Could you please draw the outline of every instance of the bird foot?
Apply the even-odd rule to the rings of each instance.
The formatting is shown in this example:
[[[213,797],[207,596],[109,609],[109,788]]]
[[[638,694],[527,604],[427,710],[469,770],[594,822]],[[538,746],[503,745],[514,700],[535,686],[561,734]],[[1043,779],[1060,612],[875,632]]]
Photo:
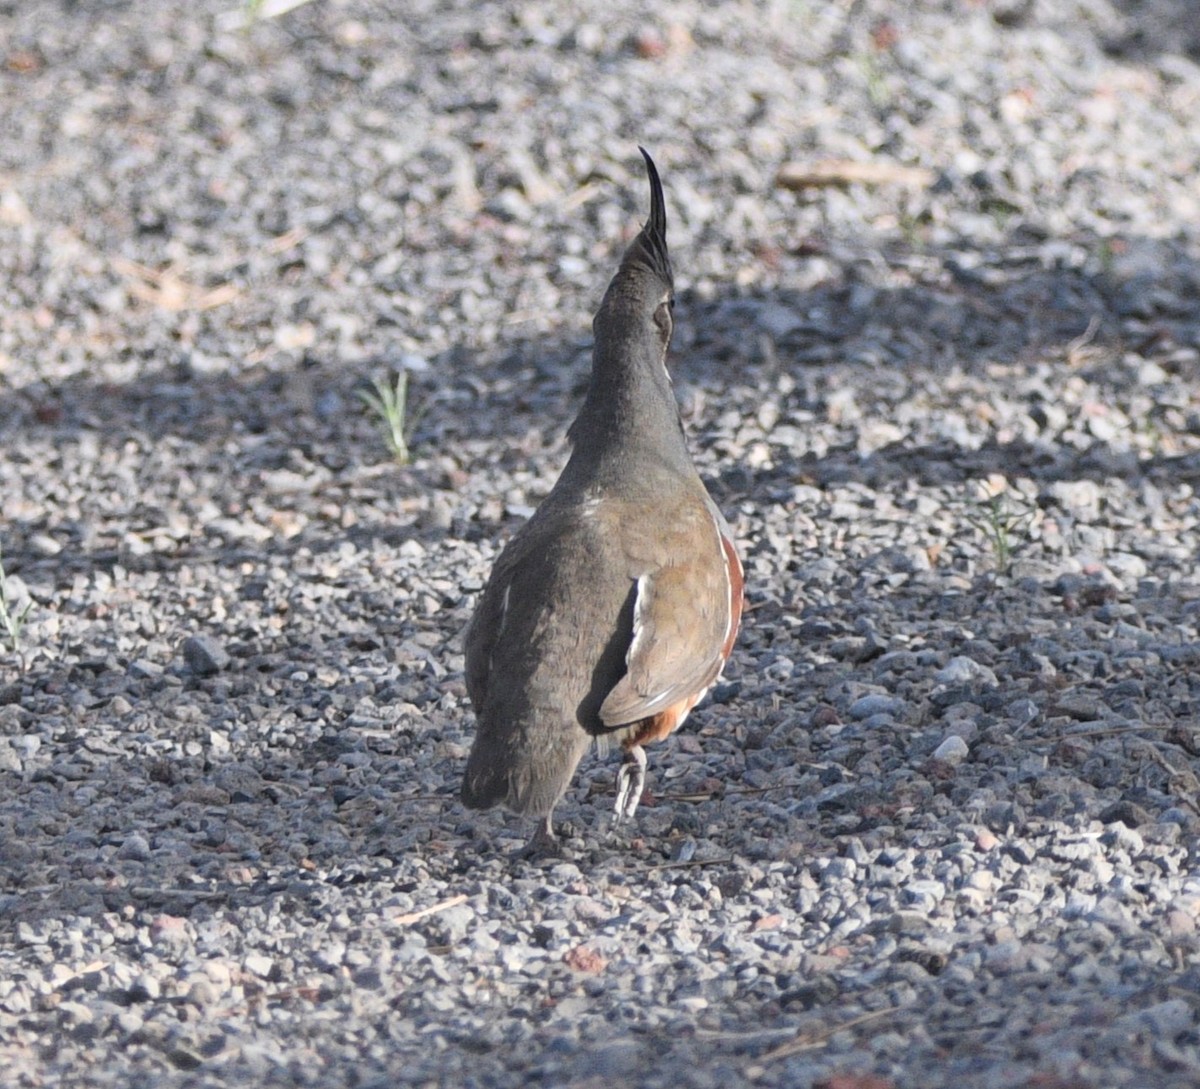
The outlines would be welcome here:
[[[641,800],[645,785],[647,761],[644,751],[639,745],[626,750],[616,778],[617,793],[615,803],[616,822],[620,822],[633,817]]]
[[[537,827],[527,844],[516,852],[515,857],[527,859],[561,854],[561,847],[552,825],[551,816],[548,814],[539,820]]]

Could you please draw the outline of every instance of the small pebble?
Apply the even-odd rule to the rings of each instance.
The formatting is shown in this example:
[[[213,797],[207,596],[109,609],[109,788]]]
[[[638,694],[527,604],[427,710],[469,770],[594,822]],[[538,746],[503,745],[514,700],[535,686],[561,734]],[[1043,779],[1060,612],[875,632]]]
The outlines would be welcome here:
[[[150,845],[147,839],[139,833],[132,833],[124,839],[117,853],[117,859],[137,861],[149,861],[152,856]]]
[[[857,720],[868,719],[877,715],[882,716],[895,717],[902,714],[905,705],[903,700],[882,694],[870,694],[859,698],[852,703],[849,709],[850,718]]]
[[[193,673],[199,676],[209,676],[219,673],[229,665],[230,656],[217,640],[207,635],[189,636],[182,644],[182,652],[186,664]]]
[[[962,737],[956,734],[951,734],[941,742],[933,754],[934,759],[942,761],[952,766],[961,763],[969,754],[969,747]]]

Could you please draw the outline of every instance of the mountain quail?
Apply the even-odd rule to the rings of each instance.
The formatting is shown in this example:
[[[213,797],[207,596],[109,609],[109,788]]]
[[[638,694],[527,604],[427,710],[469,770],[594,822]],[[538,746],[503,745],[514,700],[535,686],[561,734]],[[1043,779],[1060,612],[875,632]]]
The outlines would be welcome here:
[[[665,358],[672,332],[673,280],[666,242],[666,213],[661,182],[651,157],[643,150],[652,195],[649,220],[628,248],[595,316],[591,386],[568,435],[573,453],[551,492],[500,554],[466,634],[466,684],[478,723],[462,786],[462,802],[475,809],[500,805],[540,820],[531,844],[541,846],[555,842],[551,816],[591,741],[615,737],[625,751],[617,779],[617,820],[633,816],[643,793],[646,761],[642,746],[674,732],[717,679],[736,639],[743,599],[743,571],[727,524],[707,493],[689,454]]]

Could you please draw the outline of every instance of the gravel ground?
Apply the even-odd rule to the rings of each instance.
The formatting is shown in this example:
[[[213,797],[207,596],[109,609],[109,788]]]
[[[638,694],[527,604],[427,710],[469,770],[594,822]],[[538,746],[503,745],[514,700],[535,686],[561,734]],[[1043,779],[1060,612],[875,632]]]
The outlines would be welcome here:
[[[0,541],[14,610],[32,602],[18,656],[0,657],[0,1065],[10,1086],[393,1085],[1063,1089],[1196,1085],[1200,1079],[1199,677],[1200,25],[1189,0],[955,0],[638,4],[319,0],[247,28],[219,2],[0,2]],[[677,280],[676,386],[701,469],[743,543],[750,610],[724,682],[679,735],[651,751],[650,792],[631,833],[609,827],[614,758],[589,757],[557,815],[568,826],[562,856],[531,863],[512,856],[530,828],[499,812],[467,813],[455,799],[471,732],[458,636],[500,544],[552,485],[587,375],[591,313],[647,206],[639,141],[663,172]],[[400,469],[355,393],[399,366],[411,374],[414,462]]]

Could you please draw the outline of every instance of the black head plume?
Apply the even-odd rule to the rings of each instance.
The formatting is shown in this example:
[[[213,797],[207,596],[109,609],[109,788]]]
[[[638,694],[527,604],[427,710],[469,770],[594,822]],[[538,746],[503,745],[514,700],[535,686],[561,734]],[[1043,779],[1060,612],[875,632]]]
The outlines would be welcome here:
[[[672,332],[673,277],[666,240],[666,213],[663,189],[655,164],[644,148],[639,148],[645,160],[650,189],[650,214],[642,229],[629,244],[593,320],[594,339],[592,378],[584,405],[567,435],[576,449],[565,473],[577,472],[586,475],[595,472],[598,454],[580,456],[585,449],[612,451],[617,465],[627,472],[636,459],[633,450],[645,453],[649,443],[651,460],[658,467],[666,457],[683,473],[693,473],[666,359]]]
[[[652,158],[645,149],[639,146],[639,150],[645,160],[650,186],[651,205],[649,218],[629,252],[631,258],[636,253],[664,282],[668,288],[673,287],[673,277],[666,239],[666,215],[663,191],[658,172]]]

